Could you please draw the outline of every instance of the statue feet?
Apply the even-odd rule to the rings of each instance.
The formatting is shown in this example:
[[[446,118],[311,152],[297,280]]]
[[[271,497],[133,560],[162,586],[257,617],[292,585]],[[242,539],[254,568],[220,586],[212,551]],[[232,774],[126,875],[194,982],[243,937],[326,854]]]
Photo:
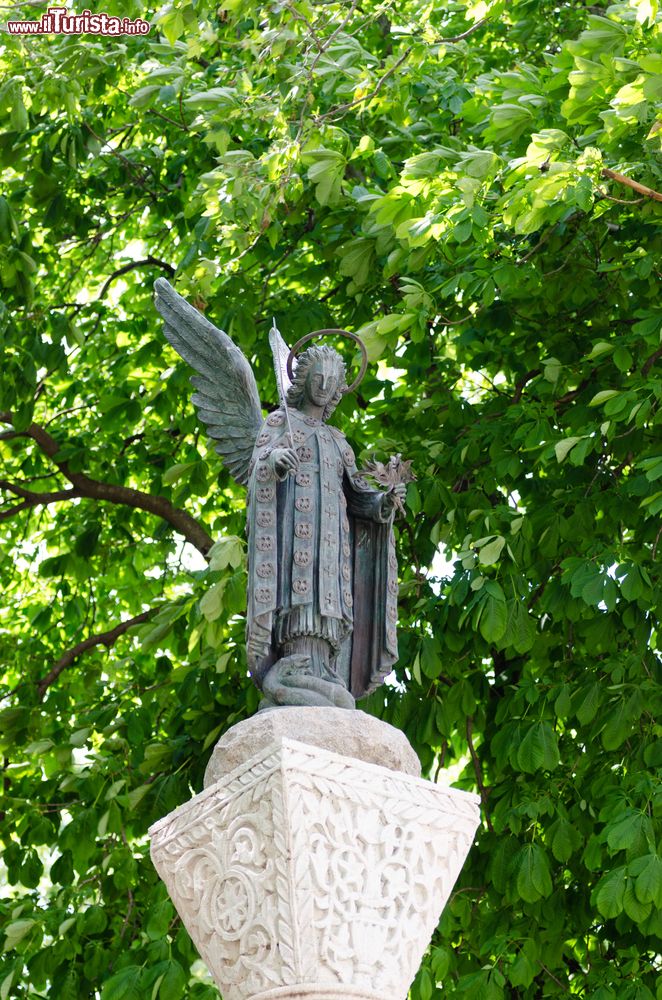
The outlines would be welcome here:
[[[328,680],[316,675],[313,670],[311,657],[304,654],[295,654],[283,657],[274,663],[263,678],[261,686],[265,697],[260,705],[260,710],[280,706],[321,706],[355,709],[355,700],[345,687],[341,680]]]

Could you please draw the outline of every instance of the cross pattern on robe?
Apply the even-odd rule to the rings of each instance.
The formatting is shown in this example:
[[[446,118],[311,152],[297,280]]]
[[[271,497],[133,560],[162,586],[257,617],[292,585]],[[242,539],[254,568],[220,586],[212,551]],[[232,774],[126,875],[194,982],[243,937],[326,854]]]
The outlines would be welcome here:
[[[333,464],[333,462],[329,455],[325,455],[324,460],[323,458],[323,463],[325,467],[330,468]]]
[[[335,508],[329,505],[328,504],[325,508],[325,512],[328,518],[335,518],[337,515]]]

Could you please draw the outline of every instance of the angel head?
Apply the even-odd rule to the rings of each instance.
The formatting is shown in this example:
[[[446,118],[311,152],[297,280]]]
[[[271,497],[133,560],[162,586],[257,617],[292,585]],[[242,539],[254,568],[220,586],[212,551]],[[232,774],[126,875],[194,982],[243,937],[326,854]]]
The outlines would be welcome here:
[[[287,392],[287,404],[299,409],[307,398],[316,405],[324,407],[322,417],[325,421],[332,414],[347,388],[345,363],[337,351],[326,345],[316,345],[309,348],[299,356],[291,385]]]

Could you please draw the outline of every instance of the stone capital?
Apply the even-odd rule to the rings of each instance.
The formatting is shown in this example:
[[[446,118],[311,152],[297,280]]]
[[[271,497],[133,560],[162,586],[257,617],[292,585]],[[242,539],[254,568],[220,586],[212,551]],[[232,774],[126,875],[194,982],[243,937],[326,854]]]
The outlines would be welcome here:
[[[225,1000],[340,1000],[403,1000],[469,850],[479,821],[478,797],[282,737],[150,828],[152,859],[182,919]]]

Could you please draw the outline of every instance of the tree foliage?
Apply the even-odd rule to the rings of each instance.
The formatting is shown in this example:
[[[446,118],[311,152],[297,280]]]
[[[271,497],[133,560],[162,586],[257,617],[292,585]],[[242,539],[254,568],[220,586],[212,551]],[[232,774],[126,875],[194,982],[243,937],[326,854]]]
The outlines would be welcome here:
[[[254,362],[265,407],[277,402],[266,338],[272,315],[290,342],[314,327],[342,326],[362,333],[373,363],[358,394],[345,400],[336,418],[364,461],[402,452],[419,477],[408,489],[408,520],[399,522],[401,654],[395,677],[363,706],[406,731],[432,779],[451,766],[456,786],[481,792],[484,824],[412,990],[413,1000],[525,1000],[569,994],[600,1000],[653,1000],[662,932],[659,568],[662,456],[660,448],[660,276],[662,47],[656,0],[592,4],[524,0],[275,2],[179,0],[153,12],[149,37],[4,37],[0,148],[0,342],[0,517],[3,810],[0,825],[8,881],[1,896],[0,996],[169,1000],[217,997],[148,860],[147,826],[201,788],[204,765],[218,736],[258,705],[242,653],[244,580],[243,497],[198,429],[189,397],[188,371],[164,342],[152,300],[152,281],[163,273],[231,335]],[[106,3],[108,13],[147,17],[138,2]]]

